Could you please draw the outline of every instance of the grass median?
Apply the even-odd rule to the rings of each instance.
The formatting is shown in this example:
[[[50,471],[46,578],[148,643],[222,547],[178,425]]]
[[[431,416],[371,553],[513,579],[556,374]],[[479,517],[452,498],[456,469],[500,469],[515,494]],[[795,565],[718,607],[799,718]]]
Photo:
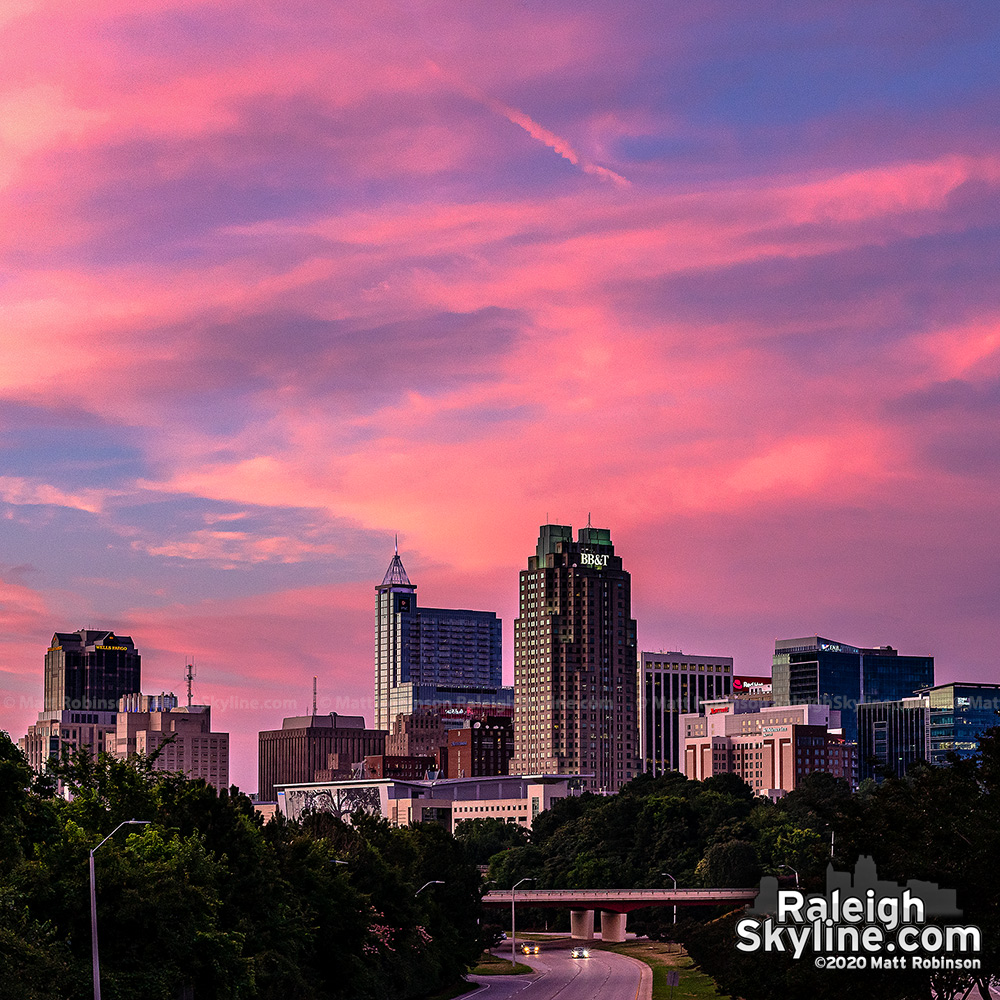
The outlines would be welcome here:
[[[644,938],[619,944],[592,942],[591,946],[633,958],[643,962],[651,968],[653,976],[652,995],[653,1000],[731,1000],[719,992],[713,980],[695,967],[693,962],[680,945],[653,941]],[[667,973],[674,970],[680,973],[679,985],[672,988],[667,983]]]
[[[483,976],[504,975],[514,975],[530,973],[534,970],[529,966],[519,962],[512,967],[510,960],[505,958],[501,958],[489,952],[483,952],[478,965],[470,970],[471,974]]]

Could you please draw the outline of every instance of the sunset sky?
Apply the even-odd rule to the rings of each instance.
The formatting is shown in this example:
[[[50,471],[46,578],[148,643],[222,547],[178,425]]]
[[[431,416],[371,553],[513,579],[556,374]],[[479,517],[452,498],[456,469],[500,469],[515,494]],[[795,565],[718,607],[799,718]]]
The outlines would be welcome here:
[[[733,656],[739,673],[769,673],[774,638],[814,634],[936,657],[938,679],[998,680],[1000,425],[1000,8],[994,0],[847,0],[665,3],[660,0],[256,2],[169,0],[1,0],[0,38],[0,726],[21,737],[41,706],[43,653],[54,630],[108,627],[132,636],[143,657],[144,690],[182,692],[184,662],[196,660],[195,701],[212,703],[215,728],[232,733],[232,780],[256,790],[256,732],[308,710],[315,673],[323,709],[372,715],[374,592],[393,554],[393,535],[422,605],[495,610],[503,617],[507,679],[518,578],[544,521],[608,527],[631,576],[640,647]]]

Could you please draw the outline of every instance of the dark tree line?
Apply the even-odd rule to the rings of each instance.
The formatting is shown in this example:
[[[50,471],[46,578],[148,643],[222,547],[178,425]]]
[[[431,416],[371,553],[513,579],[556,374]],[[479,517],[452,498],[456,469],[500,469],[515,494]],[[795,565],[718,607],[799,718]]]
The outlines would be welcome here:
[[[0,1000],[84,1000],[92,995],[88,862],[90,849],[125,819],[147,819],[150,825],[124,827],[95,854],[103,996],[108,1000],[175,1000],[186,987],[197,997],[224,1000],[327,1000],[425,996],[455,983],[479,955],[480,877],[461,844],[438,825],[394,829],[382,820],[357,816],[351,826],[327,815],[312,815],[299,823],[261,822],[248,798],[235,790],[218,793],[205,783],[151,770],[147,764],[81,755],[38,780],[5,733],[0,737]],[[58,776],[72,792],[71,802],[55,795],[51,778]],[[433,879],[444,881],[416,895],[416,890]]]

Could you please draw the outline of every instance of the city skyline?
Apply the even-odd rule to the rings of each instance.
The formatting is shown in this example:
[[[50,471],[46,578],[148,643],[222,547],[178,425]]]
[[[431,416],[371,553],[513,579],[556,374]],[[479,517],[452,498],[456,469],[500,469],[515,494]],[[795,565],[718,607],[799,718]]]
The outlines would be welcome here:
[[[232,754],[232,781],[245,791],[256,792],[256,772],[259,762],[257,740],[260,731],[280,729],[281,715],[297,714],[311,715],[314,697],[319,714],[359,715],[374,729],[375,705],[374,691],[370,682],[367,699],[352,692],[359,688],[356,683],[335,691],[324,691],[320,693],[286,692],[284,696],[270,700],[258,697],[248,688],[238,695],[200,697],[195,699],[208,706],[220,716],[234,720],[230,744],[241,749]],[[634,708],[635,727],[634,742],[637,764],[643,770],[637,756],[640,744],[641,706],[637,693]],[[266,723],[252,732],[239,729],[239,720],[260,719]],[[8,719],[17,718],[17,705],[9,715],[6,709],[0,719],[0,730],[8,725]],[[143,693],[151,693],[156,687],[156,681],[143,679],[142,684]],[[371,682],[376,679],[375,643],[372,639]],[[40,682],[44,682],[47,652],[43,651]],[[638,659],[649,654],[637,649],[637,681],[639,668]],[[17,740],[16,722],[9,730],[12,737]],[[399,559],[397,540],[395,554],[389,568]],[[167,684],[163,688],[172,692],[181,688]],[[509,642],[511,660],[514,655],[514,641]],[[22,705],[36,705],[35,701],[24,699]],[[166,675],[146,670],[153,678]],[[38,697],[36,710],[40,710],[44,700]],[[689,658],[704,659],[697,654],[688,654]],[[566,526],[542,525],[540,529]],[[503,672],[507,673],[507,653]],[[99,628],[94,634],[104,634]],[[513,618],[509,627],[515,627]],[[210,681],[206,688],[213,689]]]
[[[630,572],[639,648],[733,657],[735,674],[767,674],[776,637],[818,634],[935,657],[937,681],[991,682],[1000,560],[994,524],[1000,503],[1000,318],[996,53],[1000,48],[1000,10],[983,0],[945,9],[929,0],[869,5],[609,4],[485,5],[291,5],[267,12],[228,2],[19,0],[0,13],[5,78],[0,84],[0,304],[6,332],[0,348],[0,727],[20,736],[41,708],[43,650],[54,631],[94,626],[133,636],[142,653],[145,691],[182,690],[185,663],[196,662],[195,700],[212,705],[214,727],[231,733],[232,780],[253,789],[257,733],[310,710],[313,675],[330,709],[372,719],[371,597],[399,535],[408,571],[438,607],[491,609],[503,620],[504,683],[511,683],[518,572],[542,522],[607,525]]]

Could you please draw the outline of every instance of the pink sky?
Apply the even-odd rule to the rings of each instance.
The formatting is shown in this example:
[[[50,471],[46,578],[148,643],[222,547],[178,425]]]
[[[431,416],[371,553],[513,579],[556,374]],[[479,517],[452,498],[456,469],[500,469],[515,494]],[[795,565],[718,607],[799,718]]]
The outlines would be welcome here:
[[[15,1],[0,12],[0,617],[0,726],[20,737],[41,705],[43,652],[53,631],[104,626],[131,634],[143,655],[144,688],[181,691],[185,659],[197,662],[196,698],[215,705],[215,726],[232,733],[234,782],[256,789],[256,733],[308,708],[315,673],[325,707],[371,716],[373,591],[391,558],[393,533],[423,605],[494,609],[504,618],[507,674],[518,576],[544,520],[607,526],[630,572],[641,647],[733,656],[742,673],[768,672],[774,638],[817,633],[936,657],[938,679],[1000,680],[994,661],[997,612],[1000,391],[1000,93],[997,82],[1000,12],[987,0],[945,9],[939,3],[892,0],[881,5],[607,2],[465,5],[436,2],[254,5],[188,0]]]

